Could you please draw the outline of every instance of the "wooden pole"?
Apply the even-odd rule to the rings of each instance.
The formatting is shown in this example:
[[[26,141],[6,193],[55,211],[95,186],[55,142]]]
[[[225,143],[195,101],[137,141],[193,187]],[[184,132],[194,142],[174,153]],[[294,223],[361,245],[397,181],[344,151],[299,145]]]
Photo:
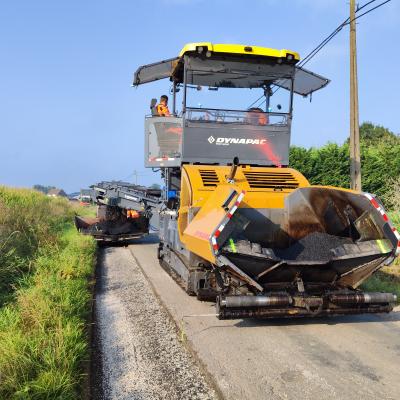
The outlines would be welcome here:
[[[356,37],[355,7],[355,0],[350,0],[350,173],[351,189],[361,191],[361,175],[360,152],[359,123],[358,96],[357,62]]]

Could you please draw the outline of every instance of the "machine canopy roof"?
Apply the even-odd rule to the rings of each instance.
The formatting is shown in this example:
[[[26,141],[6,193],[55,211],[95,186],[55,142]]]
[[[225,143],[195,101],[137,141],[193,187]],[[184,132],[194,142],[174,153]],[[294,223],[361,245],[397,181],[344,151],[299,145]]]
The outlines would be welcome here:
[[[133,85],[137,86],[141,84],[147,83],[166,78],[171,78],[173,72],[178,62],[179,58],[177,57],[146,65],[139,67],[135,73],[134,78]]]
[[[328,85],[329,80],[308,70],[295,66],[298,56],[290,61],[278,56],[283,51],[263,48],[256,48],[260,51],[278,52],[278,55],[266,54],[259,55],[255,54],[239,54],[238,51],[230,53],[212,52],[207,55],[192,51],[182,51],[180,57],[178,57],[139,67],[135,73],[133,82],[135,86],[165,78],[169,78],[177,83],[182,83],[184,79],[183,74],[185,64],[187,71],[187,84],[214,87],[259,88],[272,84],[290,90],[291,86],[291,79],[294,78],[293,92],[305,96]],[[223,46],[235,49],[240,45],[213,45],[217,46]],[[298,53],[290,52],[290,55]]]

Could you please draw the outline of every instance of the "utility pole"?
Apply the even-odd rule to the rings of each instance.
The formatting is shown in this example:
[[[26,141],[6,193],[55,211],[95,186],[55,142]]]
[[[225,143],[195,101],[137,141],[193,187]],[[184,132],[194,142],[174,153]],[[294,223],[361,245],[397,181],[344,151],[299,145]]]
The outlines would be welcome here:
[[[138,184],[138,173],[136,169],[135,171],[134,169],[133,174],[135,178],[134,180],[136,185]]]
[[[355,0],[350,0],[350,173],[351,189],[361,191],[361,174],[360,151],[359,122],[358,97],[357,59],[356,40],[355,2]]]

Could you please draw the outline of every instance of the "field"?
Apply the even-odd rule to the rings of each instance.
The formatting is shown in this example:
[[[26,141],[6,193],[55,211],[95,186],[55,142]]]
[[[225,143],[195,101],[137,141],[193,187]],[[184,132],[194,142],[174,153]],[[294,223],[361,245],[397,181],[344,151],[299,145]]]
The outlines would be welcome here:
[[[52,199],[35,191],[0,187],[0,399],[78,399],[83,379],[83,364],[88,357],[88,340],[86,326],[90,305],[90,280],[92,276],[96,249],[95,244],[91,238],[78,235],[73,226],[73,210],[68,201],[61,199]]]

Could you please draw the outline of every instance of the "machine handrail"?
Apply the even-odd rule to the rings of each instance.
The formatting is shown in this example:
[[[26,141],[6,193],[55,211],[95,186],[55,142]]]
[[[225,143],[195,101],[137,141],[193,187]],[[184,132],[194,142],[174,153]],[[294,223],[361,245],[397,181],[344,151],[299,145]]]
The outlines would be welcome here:
[[[252,110],[240,110],[228,109],[208,108],[188,107],[187,106],[186,111],[194,110],[192,111],[219,111],[238,112],[243,113],[252,112]],[[290,114],[288,111],[287,113],[281,112],[273,112],[275,111],[270,112],[262,111],[264,114],[280,116],[286,116]]]

